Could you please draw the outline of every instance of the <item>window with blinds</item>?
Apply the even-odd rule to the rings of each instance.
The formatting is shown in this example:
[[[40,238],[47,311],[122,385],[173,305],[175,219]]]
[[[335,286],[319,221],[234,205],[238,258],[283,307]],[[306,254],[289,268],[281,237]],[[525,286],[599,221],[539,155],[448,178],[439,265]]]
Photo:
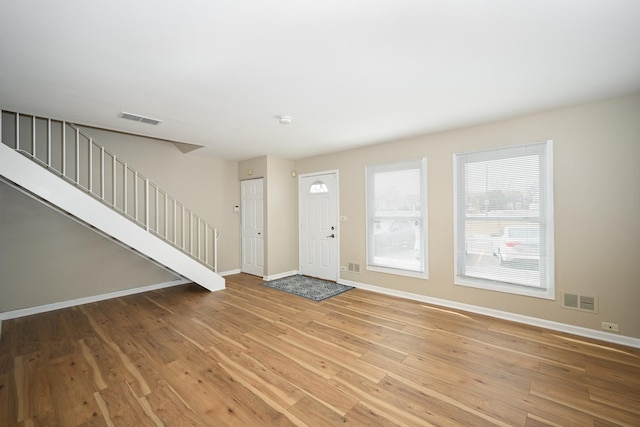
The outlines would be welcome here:
[[[552,141],[537,143],[478,152],[454,154],[455,208],[455,284],[551,299],[555,298],[554,285],[553,228],[553,186]]]
[[[426,278],[427,274],[426,219],[427,212],[426,175],[426,158],[408,161],[366,166],[367,228],[367,269],[369,270],[414,277]]]

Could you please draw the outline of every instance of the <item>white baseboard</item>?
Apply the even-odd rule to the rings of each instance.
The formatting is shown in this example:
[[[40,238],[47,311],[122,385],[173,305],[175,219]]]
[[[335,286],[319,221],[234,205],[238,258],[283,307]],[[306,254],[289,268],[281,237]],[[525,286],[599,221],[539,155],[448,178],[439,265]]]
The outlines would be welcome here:
[[[0,313],[0,334],[1,332],[1,321],[32,315],[75,306],[115,298],[126,296],[149,291],[171,287],[193,282],[188,279],[179,279],[174,281],[134,288],[103,294],[59,302]]]
[[[636,348],[640,348],[640,339],[621,335],[616,335],[602,331],[557,322],[478,306],[406,292],[340,279],[338,283],[375,292],[441,306],[470,312],[529,325],[572,334],[585,337]]]
[[[288,272],[280,273],[273,275],[265,276],[261,277],[266,281],[274,280],[299,274],[299,270],[294,270]],[[241,269],[233,269],[235,270],[231,270],[223,272],[217,273],[221,276],[226,276],[230,275],[239,274],[242,272]]]
[[[299,270],[293,270],[288,272],[280,273],[274,275],[264,276],[263,279],[267,281],[269,281],[283,278],[299,274]]]
[[[241,270],[239,269],[233,269],[235,270],[230,270],[218,273],[222,277],[241,273]]]

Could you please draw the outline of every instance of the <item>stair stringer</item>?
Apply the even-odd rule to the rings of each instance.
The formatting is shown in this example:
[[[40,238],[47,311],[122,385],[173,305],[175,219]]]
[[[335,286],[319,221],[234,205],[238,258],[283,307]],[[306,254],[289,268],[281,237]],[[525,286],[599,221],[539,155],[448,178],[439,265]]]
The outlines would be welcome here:
[[[146,256],[210,291],[225,289],[224,278],[169,244],[156,237],[131,221],[88,194],[12,149],[0,143],[0,174],[10,180],[72,215],[80,219]]]

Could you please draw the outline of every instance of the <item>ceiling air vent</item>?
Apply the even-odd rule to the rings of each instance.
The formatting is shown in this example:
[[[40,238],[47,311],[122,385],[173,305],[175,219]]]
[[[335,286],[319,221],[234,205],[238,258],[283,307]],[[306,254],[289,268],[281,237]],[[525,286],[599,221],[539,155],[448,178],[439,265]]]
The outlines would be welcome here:
[[[125,112],[120,113],[120,117],[126,119],[152,125],[157,125],[162,122],[161,121],[161,120],[156,119],[139,115]]]

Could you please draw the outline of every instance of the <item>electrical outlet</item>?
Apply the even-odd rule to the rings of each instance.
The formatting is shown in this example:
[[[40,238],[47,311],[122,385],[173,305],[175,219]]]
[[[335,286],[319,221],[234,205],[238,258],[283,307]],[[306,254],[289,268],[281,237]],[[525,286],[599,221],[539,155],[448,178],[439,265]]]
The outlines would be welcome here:
[[[617,332],[619,331],[619,325],[614,323],[602,322],[602,324],[601,325],[603,330],[605,330]]]

